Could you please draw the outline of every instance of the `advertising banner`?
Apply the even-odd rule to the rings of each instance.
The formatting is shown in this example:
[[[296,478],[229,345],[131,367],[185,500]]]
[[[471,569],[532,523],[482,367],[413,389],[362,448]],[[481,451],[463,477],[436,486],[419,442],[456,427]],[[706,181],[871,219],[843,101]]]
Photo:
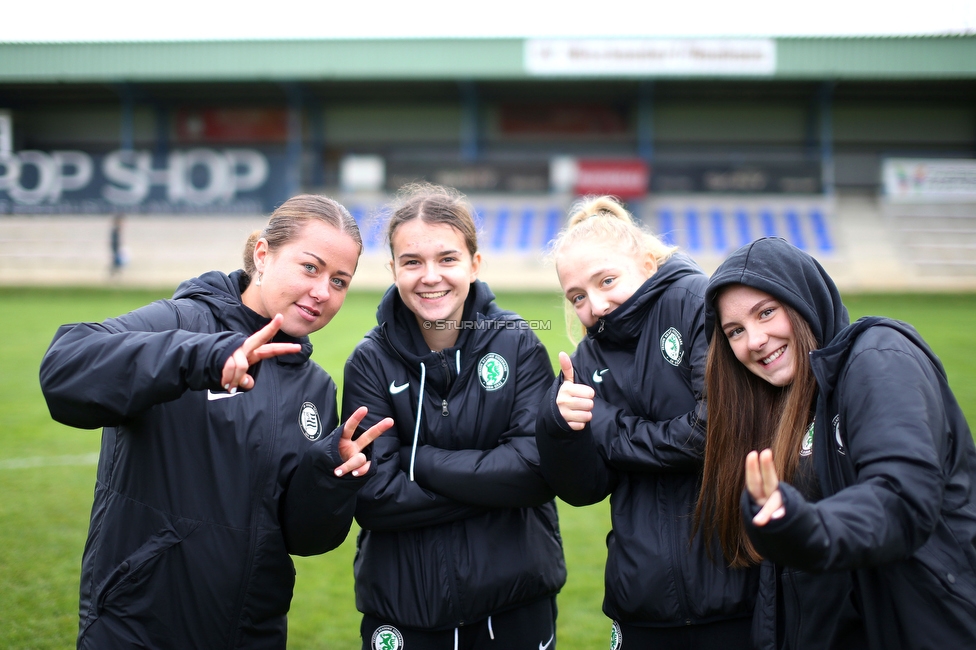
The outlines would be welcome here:
[[[177,138],[180,143],[284,143],[288,136],[287,110],[283,108],[208,108],[206,109],[181,109],[176,116],[176,130]]]
[[[656,163],[651,181],[651,192],[655,194],[717,193],[726,194],[819,194],[823,192],[820,165],[816,162],[768,162],[764,163],[723,164]]]
[[[246,148],[173,150],[163,157],[146,150],[95,153],[73,150],[24,150],[0,156],[0,213],[58,213],[62,214],[106,213],[122,211],[133,213],[226,213],[259,214],[269,212],[284,199],[286,166],[283,151]]]
[[[882,171],[884,192],[888,200],[894,202],[976,202],[976,160],[968,159],[900,159],[892,158],[883,160]]]
[[[389,191],[396,191],[406,183],[423,181],[453,187],[464,193],[500,192],[527,193],[547,192],[549,188],[549,170],[547,162],[524,162],[512,163],[496,162],[474,163],[455,162],[395,161],[387,160],[386,165],[386,186]]]
[[[772,39],[529,39],[525,43],[523,54],[525,71],[531,75],[562,76],[641,76],[747,75],[768,76],[776,72],[776,43]]]
[[[624,199],[641,197],[647,194],[648,190],[650,171],[646,163],[640,159],[577,159],[576,164],[576,174],[574,188],[574,193],[578,195],[595,195],[610,194]]]
[[[499,107],[498,129],[502,134],[515,136],[621,134],[626,133],[628,129],[627,118],[622,108],[608,105],[564,104],[507,104]]]

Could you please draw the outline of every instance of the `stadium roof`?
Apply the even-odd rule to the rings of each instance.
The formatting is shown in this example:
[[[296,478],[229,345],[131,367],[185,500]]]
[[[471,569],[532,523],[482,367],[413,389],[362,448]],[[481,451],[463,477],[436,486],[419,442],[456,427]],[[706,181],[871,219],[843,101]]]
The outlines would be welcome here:
[[[516,81],[536,79],[671,79],[734,78],[792,80],[943,80],[976,78],[976,35],[951,36],[787,38],[763,39],[556,39],[492,38],[248,40],[58,43],[0,43],[0,83],[92,83],[198,81],[210,82],[345,80],[465,80]],[[762,65],[719,68],[687,66],[668,69],[620,64],[620,60],[599,67],[569,64],[549,68],[539,51],[597,48],[609,44],[631,49],[617,56],[625,58],[655,48],[691,47],[736,53],[735,47],[761,48]]]

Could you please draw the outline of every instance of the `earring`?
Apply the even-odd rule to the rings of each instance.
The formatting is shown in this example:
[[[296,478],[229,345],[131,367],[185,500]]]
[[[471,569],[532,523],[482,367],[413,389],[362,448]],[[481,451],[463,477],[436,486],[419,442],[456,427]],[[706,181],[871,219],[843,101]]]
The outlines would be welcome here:
[[[255,285],[257,286],[261,286],[261,281],[263,276],[264,275],[259,273],[255,281]]]

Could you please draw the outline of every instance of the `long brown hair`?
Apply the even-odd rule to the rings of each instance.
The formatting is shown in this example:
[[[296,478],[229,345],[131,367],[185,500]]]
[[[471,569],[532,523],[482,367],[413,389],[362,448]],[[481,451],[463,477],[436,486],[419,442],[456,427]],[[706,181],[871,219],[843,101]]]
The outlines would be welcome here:
[[[750,451],[771,448],[780,480],[791,482],[796,472],[804,434],[808,427],[817,390],[808,355],[818,346],[810,325],[792,307],[781,303],[792,325],[795,366],[794,378],[788,386],[776,387],[752,373],[736,358],[721,325],[721,319],[716,317],[706,363],[705,382],[707,401],[707,432],[702,483],[695,514],[695,531],[700,527],[706,536],[717,535],[727,562],[733,567],[745,567],[759,562],[762,558],[749,541],[743,528],[740,497],[744,487],[744,461]]]
[[[262,230],[252,232],[245,245],[243,253],[243,268],[249,283],[256,273],[255,263],[253,258],[255,245],[259,238],[264,238],[268,243],[268,250],[272,252],[294,239],[309,220],[316,219],[334,227],[340,232],[347,234],[359,245],[360,254],[363,249],[363,242],[359,228],[355,220],[341,203],[322,195],[302,194],[288,199],[273,212],[266,227]]]

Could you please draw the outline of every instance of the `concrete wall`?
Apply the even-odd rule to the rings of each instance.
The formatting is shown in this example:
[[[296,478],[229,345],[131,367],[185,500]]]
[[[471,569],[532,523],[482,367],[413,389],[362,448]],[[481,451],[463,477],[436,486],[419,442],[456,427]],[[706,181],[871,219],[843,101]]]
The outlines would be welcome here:
[[[127,216],[123,231],[123,244],[129,261],[119,274],[111,275],[110,244],[111,216],[69,215],[47,216],[0,216],[0,285],[175,287],[180,281],[211,269],[230,271],[241,267],[241,250],[249,232],[264,226],[267,217],[215,216]],[[833,242],[830,252],[812,251],[844,291],[976,291],[976,266],[941,271],[929,265],[916,264],[903,234],[874,195],[847,193],[834,198],[827,218]],[[521,252],[485,250],[482,277],[495,288],[559,291],[553,267],[538,249]],[[352,287],[387,287],[392,279],[382,246],[372,245],[362,258]],[[700,250],[694,256],[709,274],[724,258],[718,251]],[[959,208],[976,218],[976,204]]]

